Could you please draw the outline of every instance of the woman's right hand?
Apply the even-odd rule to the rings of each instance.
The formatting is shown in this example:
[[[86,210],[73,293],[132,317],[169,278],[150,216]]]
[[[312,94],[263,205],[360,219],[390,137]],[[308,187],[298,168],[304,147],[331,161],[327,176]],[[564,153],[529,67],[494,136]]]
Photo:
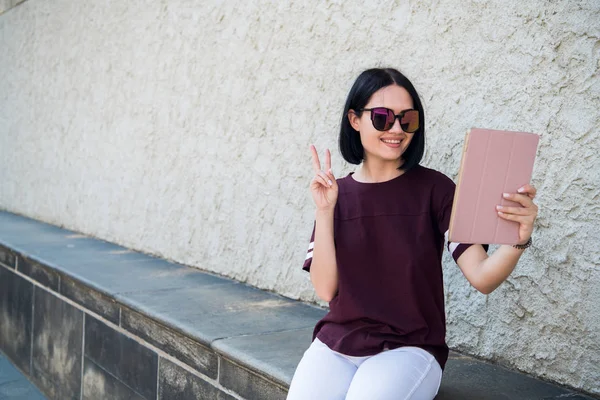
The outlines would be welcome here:
[[[331,155],[329,150],[327,148],[325,155],[325,160],[324,171],[321,167],[317,151],[314,145],[310,145],[310,149],[312,154],[312,162],[315,175],[310,184],[310,190],[314,201],[318,211],[333,211],[335,207],[338,195],[338,186],[335,178],[331,170]]]

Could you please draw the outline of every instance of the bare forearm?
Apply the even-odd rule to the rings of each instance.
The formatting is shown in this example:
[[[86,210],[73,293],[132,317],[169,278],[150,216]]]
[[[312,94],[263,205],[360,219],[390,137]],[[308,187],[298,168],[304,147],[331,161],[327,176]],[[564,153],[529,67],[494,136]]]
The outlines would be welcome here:
[[[520,250],[508,245],[502,245],[489,257],[482,261],[479,270],[478,286],[483,293],[489,294],[499,286],[503,282],[507,279],[514,269],[521,255],[523,254],[524,250]]]
[[[333,211],[322,211],[318,210],[316,213],[316,220],[313,257],[310,272],[311,281],[318,296],[325,301],[329,302],[334,296],[337,291],[338,279],[336,256],[334,241]]]

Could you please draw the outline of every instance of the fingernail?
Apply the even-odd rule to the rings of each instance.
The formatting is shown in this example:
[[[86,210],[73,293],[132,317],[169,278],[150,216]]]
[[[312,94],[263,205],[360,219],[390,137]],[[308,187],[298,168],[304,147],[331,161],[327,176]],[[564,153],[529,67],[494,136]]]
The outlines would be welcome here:
[[[499,205],[496,206],[497,210],[501,210],[503,207]]]
[[[333,184],[334,183],[330,180],[328,180],[329,185],[332,186]]]
[[[524,192],[525,189],[524,188],[520,188],[519,187],[518,192]]]
[[[508,193],[503,193],[503,197],[506,198],[507,198],[511,195]]]
[[[504,213],[500,212],[498,212],[498,215],[504,215]]]

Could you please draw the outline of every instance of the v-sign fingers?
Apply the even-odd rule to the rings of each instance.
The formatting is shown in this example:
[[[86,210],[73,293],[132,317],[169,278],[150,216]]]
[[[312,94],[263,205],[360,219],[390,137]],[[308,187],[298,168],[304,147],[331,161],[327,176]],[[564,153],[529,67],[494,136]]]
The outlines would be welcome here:
[[[325,171],[329,171],[331,168],[331,153],[328,148],[327,150],[326,148],[325,159]]]
[[[312,154],[312,162],[314,171],[317,175],[321,168],[320,163],[317,151],[314,145],[310,145],[310,149]]]

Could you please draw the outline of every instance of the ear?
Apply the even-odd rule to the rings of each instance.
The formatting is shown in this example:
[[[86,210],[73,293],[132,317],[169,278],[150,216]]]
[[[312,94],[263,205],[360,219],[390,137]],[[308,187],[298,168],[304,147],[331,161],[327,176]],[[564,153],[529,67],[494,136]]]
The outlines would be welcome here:
[[[360,122],[359,124],[360,119],[355,113],[353,109],[350,109],[348,112],[347,116],[349,120],[350,124],[355,131],[359,131]]]

